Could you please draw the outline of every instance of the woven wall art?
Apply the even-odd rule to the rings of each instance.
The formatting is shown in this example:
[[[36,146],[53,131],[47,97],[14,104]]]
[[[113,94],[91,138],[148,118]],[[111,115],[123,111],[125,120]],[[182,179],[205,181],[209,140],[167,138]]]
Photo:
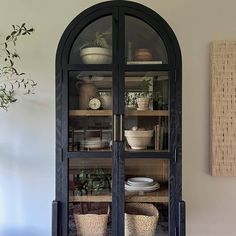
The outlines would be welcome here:
[[[213,176],[236,176],[236,41],[214,41],[211,45],[211,116],[211,171]]]

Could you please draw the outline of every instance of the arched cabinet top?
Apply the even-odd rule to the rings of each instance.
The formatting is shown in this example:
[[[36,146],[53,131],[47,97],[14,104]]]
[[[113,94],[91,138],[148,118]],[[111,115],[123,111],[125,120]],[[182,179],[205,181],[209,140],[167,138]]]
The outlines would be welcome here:
[[[76,63],[71,56],[71,51],[74,51],[75,44],[79,41],[77,37],[81,34],[86,34],[86,28],[91,27],[92,30],[96,29],[96,24],[104,26],[104,30],[109,21],[110,25],[114,27],[114,22],[120,22],[116,24],[122,24],[124,34],[128,34],[130,27],[134,33],[133,37],[139,38],[139,34],[143,37],[143,41],[147,40],[146,44],[158,45],[163,49],[154,48],[153,51],[158,50],[163,52],[157,54],[161,54],[163,64],[168,64],[173,68],[181,68],[181,54],[179,44],[173,31],[166,21],[158,14],[149,8],[137,3],[126,1],[108,1],[97,4],[87,9],[78,15],[67,27],[62,36],[58,46],[56,60],[57,70],[69,64],[81,64],[81,62]],[[153,39],[148,43],[149,35],[153,35]],[[153,56],[155,60],[159,60],[161,58],[155,58],[155,53]],[[136,35],[135,34],[135,26],[137,26]],[[142,32],[145,27],[147,32]],[[128,47],[126,42],[125,46]],[[126,51],[128,51],[127,47]]]

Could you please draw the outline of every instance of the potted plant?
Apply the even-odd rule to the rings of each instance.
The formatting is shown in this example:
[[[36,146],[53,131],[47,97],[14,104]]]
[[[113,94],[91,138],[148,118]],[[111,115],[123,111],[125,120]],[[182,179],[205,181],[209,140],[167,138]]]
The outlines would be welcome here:
[[[92,38],[88,39],[80,39],[80,43],[79,48],[80,52],[80,56],[84,64],[110,64],[112,61],[112,53],[111,46],[112,36],[111,29],[106,30],[108,31],[102,32],[96,32],[95,34]]]
[[[137,103],[137,110],[147,110],[149,109],[150,93],[149,88],[150,88],[152,84],[151,83],[151,79],[144,79],[140,84],[139,88],[141,92],[139,93],[139,97],[136,99]]]

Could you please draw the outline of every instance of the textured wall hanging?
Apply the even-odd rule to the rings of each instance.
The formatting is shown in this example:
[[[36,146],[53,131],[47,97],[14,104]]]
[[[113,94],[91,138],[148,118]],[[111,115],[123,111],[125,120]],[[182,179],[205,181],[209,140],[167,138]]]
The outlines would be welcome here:
[[[214,41],[211,45],[211,171],[213,176],[236,176],[236,41]]]

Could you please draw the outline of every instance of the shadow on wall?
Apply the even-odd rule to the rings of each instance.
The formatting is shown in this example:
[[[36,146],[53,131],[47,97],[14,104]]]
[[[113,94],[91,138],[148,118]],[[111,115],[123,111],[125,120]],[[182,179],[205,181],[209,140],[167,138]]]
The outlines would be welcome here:
[[[20,228],[12,226],[13,227],[6,228],[2,231],[1,229],[0,232],[0,236],[43,236],[48,235],[48,232],[43,231],[38,228],[23,228],[25,227]],[[16,233],[17,231],[17,235]]]

